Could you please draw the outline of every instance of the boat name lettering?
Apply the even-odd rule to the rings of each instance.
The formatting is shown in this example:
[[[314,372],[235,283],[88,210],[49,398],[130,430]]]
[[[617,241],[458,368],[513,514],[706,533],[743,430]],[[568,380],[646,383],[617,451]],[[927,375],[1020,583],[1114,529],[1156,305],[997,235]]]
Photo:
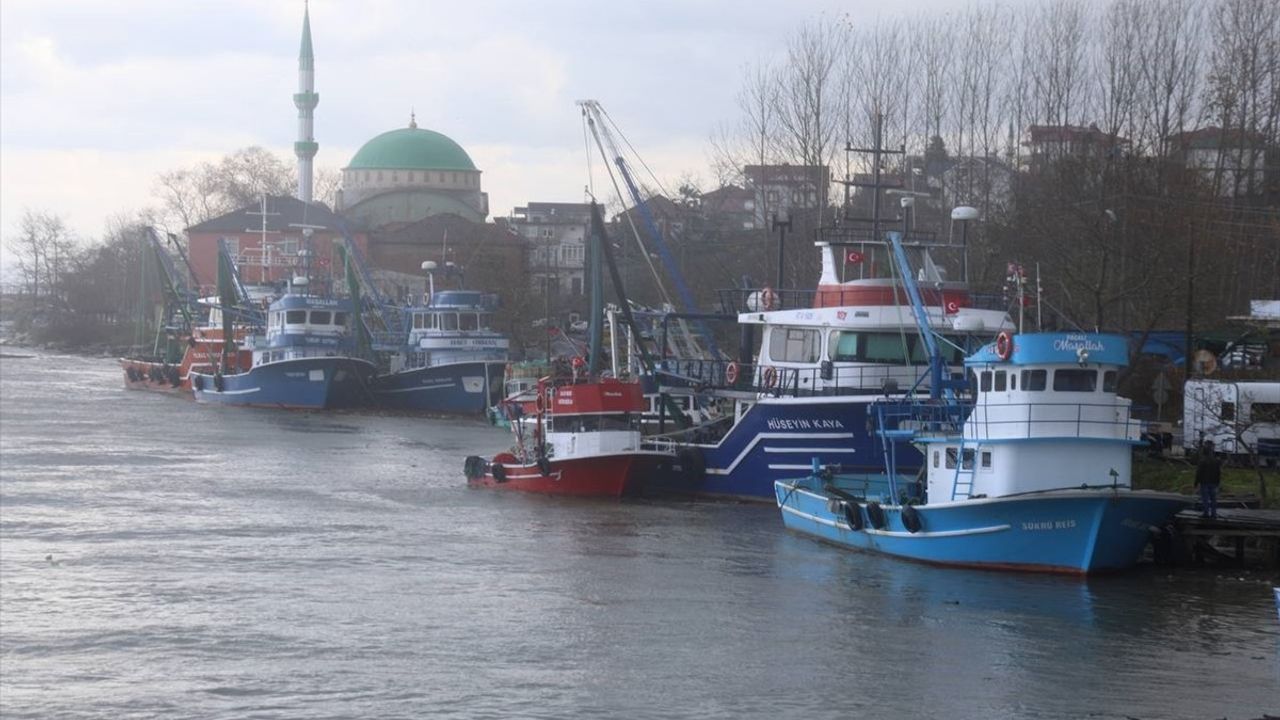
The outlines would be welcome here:
[[[1076,527],[1076,521],[1073,519],[1062,519],[1058,520],[1052,520],[1025,522],[1021,522],[1021,529],[1025,531],[1058,530],[1061,529],[1070,529]]]
[[[1091,352],[1100,352],[1105,350],[1105,346],[1102,342],[1095,340],[1090,340],[1086,336],[1079,334],[1070,334],[1063,339],[1055,340],[1053,343],[1054,350],[1063,351],[1077,351],[1082,349]]]
[[[304,372],[285,372],[284,375],[291,378],[306,378],[308,373]]]
[[[802,430],[825,429],[845,429],[842,421],[835,419],[806,419],[770,418],[765,422],[769,430]]]

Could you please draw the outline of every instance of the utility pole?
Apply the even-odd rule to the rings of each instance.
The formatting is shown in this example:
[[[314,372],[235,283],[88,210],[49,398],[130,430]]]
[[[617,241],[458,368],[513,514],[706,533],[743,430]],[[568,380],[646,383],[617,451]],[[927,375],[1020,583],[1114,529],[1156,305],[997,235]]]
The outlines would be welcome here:
[[[792,227],[792,221],[788,215],[784,220],[779,220],[777,212],[773,212],[771,220],[771,230],[775,230],[779,231],[777,276],[776,287],[779,290],[784,287],[784,253],[786,232]]]

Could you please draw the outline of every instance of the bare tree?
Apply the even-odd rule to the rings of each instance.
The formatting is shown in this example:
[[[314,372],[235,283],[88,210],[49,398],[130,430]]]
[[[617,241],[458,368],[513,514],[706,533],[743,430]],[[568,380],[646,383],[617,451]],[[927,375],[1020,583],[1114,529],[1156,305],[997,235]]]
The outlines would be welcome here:
[[[779,91],[775,96],[775,111],[779,129],[779,148],[782,156],[806,167],[828,166],[832,158],[839,118],[836,70],[841,53],[842,34],[834,23],[824,19],[800,28],[789,42],[786,67],[781,69]],[[824,173],[818,180],[818,196],[824,206],[830,199]]]

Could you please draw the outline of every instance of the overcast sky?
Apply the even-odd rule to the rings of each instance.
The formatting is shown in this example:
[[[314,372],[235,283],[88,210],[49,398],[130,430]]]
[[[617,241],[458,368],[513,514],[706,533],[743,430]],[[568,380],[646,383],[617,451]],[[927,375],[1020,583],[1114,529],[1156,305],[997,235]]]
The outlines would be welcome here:
[[[316,111],[317,167],[342,168],[362,143],[380,132],[405,126],[414,107],[419,126],[439,131],[460,142],[481,169],[493,216],[530,201],[580,201],[587,174],[577,99],[598,98],[663,181],[691,171],[708,183],[706,144],[715,125],[735,118],[734,99],[745,64],[781,53],[796,26],[820,16],[847,14],[859,22],[873,22],[878,13],[923,12],[963,5],[955,0],[918,0],[890,3],[867,0],[578,0],[434,2],[403,0],[314,0],[311,11],[320,104]],[[297,114],[292,104],[303,6],[301,0],[3,0],[0,4],[0,234],[9,239],[24,207],[61,213],[81,235],[96,236],[108,215],[150,206],[155,175],[254,144],[290,154]]]

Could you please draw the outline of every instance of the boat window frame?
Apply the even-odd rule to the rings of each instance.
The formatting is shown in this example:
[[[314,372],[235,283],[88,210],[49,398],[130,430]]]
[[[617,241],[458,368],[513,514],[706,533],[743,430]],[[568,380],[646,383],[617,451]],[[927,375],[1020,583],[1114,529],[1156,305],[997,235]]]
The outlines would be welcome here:
[[[994,371],[993,384],[993,392],[1003,392],[1007,390],[1008,374],[1005,370],[1001,370]]]
[[[1053,392],[1068,392],[1086,393],[1098,392],[1098,371],[1090,368],[1056,368],[1054,371]],[[1072,387],[1076,382],[1081,380],[1081,384],[1087,384],[1088,388],[1084,389],[1077,387]],[[1088,383],[1082,383],[1087,378],[1091,378]]]
[[[308,316],[309,323],[313,325],[332,325],[332,311],[328,310],[310,310]]]
[[[1048,376],[1048,371],[1045,369],[1025,369],[1021,371],[1022,379],[1022,390],[1025,392],[1041,392],[1047,390]]]
[[[284,312],[284,325],[304,325],[307,321],[307,311],[304,309],[291,309]],[[299,317],[302,319],[297,319]]]

